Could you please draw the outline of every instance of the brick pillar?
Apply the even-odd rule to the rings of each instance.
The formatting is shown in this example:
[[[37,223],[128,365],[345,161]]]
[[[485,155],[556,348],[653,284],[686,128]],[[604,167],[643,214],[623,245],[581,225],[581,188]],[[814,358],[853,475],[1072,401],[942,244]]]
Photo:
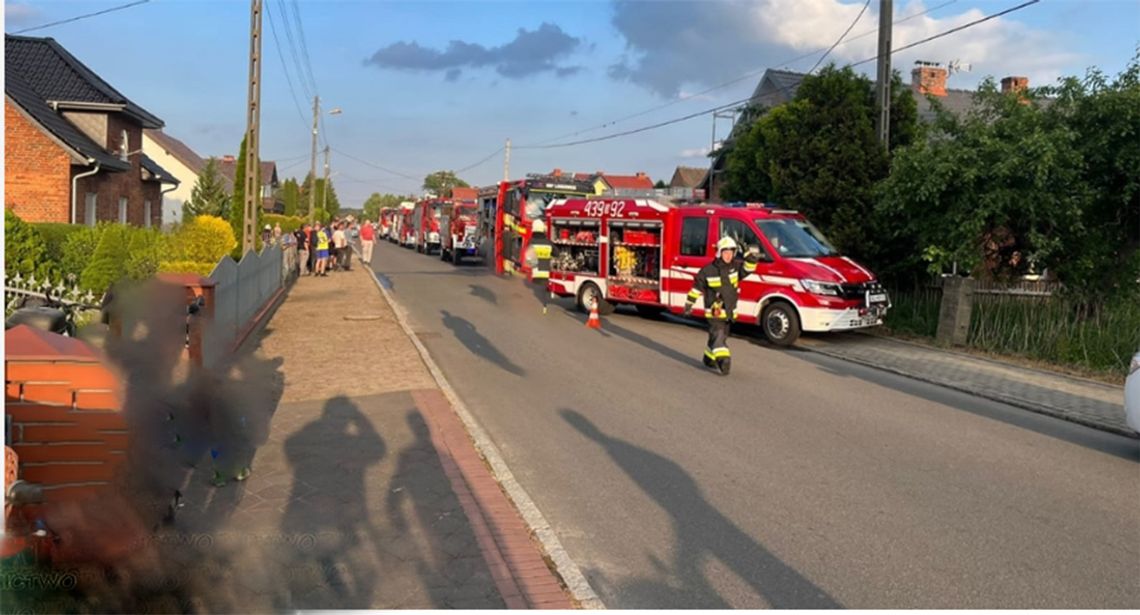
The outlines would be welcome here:
[[[943,278],[942,297],[936,339],[954,345],[965,345],[968,338],[972,309],[972,303],[976,282],[973,278],[964,278],[956,276]]]
[[[201,296],[204,304],[198,316],[190,321],[189,358],[192,364],[197,367],[201,367],[204,361],[203,348],[203,328],[213,319],[215,307],[215,295],[216,285],[215,281],[209,278],[192,274],[159,274],[158,279],[163,282],[181,286],[185,289],[187,305]]]

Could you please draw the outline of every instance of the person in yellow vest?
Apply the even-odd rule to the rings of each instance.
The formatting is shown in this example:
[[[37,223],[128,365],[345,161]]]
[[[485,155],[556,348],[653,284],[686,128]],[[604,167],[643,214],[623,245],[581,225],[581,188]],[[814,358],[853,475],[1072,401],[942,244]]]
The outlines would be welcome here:
[[[543,312],[546,313],[549,298],[548,283],[550,273],[553,245],[547,237],[545,223],[541,220],[535,220],[532,225],[531,234],[526,261],[531,270],[530,275],[531,282],[536,285],[536,293],[540,298],[543,304]]]
[[[323,276],[327,276],[326,268],[328,263],[330,244],[330,236],[327,229],[323,228],[321,224],[317,222],[316,227],[316,248],[317,254],[316,275]]]

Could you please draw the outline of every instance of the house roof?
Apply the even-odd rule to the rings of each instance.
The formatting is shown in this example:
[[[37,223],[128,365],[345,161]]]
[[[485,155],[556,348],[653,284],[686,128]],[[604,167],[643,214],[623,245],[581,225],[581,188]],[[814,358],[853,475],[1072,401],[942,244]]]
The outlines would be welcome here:
[[[474,200],[478,198],[478,189],[467,187],[454,187],[451,191],[451,198],[455,200]]]
[[[708,172],[708,168],[701,168],[678,166],[676,169],[671,182],[671,187],[686,188],[694,188],[698,187],[704,182]]]
[[[218,159],[218,169],[220,174],[227,179],[231,186],[236,177],[237,158],[228,159],[222,158]],[[263,161],[260,161],[260,174],[263,181],[267,179],[276,177],[276,165],[275,161]]]
[[[155,179],[163,183],[178,185],[180,181],[148,156],[143,154],[141,160],[141,167],[145,170]]]
[[[601,174],[599,175],[611,189],[650,189],[654,188],[654,183],[648,176],[643,174],[630,176],[620,175]]]
[[[202,158],[187,145],[183,142],[159,129],[146,129],[144,132],[145,136],[151,139],[168,153],[196,174],[200,173],[206,164],[206,160]]]
[[[144,128],[159,128],[163,126],[162,120],[147,111],[119,92],[71,54],[52,38],[42,38],[5,35],[5,65],[6,79],[13,71],[21,74],[31,88],[41,96],[43,100],[60,103],[90,103],[119,106],[124,113],[141,123]]]
[[[5,71],[5,93],[12,101],[42,127],[83,159],[91,159],[98,163],[102,169],[124,171],[129,169],[130,165],[104,149],[53,109],[25,80],[20,72],[8,66]]]

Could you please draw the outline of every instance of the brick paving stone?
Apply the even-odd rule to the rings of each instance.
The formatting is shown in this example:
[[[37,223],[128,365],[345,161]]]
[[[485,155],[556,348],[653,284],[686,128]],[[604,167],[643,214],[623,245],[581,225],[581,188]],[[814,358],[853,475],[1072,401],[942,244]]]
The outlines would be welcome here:
[[[1056,373],[1001,363],[988,359],[873,335],[855,333],[803,339],[802,346],[814,352],[874,367],[920,380],[963,391],[1030,410],[1112,432],[1136,436],[1125,422],[1123,410],[1123,388]]]

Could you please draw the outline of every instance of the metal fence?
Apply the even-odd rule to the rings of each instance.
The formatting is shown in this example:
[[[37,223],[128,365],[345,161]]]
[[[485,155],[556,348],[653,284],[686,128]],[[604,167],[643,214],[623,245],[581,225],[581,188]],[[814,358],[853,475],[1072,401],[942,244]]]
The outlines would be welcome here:
[[[285,247],[274,244],[264,248],[260,254],[250,251],[237,264],[230,257],[223,257],[209,277],[215,282],[213,319],[203,325],[203,363],[207,366],[216,365],[232,351],[234,345],[266,304],[289,280],[295,271],[297,253],[295,247]]]

